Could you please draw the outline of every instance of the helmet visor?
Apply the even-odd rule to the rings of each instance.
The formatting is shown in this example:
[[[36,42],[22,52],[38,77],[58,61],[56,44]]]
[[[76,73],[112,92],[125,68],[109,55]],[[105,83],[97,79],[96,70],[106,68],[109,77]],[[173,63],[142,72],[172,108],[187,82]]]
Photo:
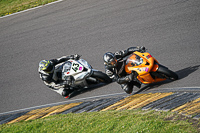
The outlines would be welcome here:
[[[114,66],[115,64],[116,66],[116,60],[113,58],[114,59],[110,60],[110,65]]]
[[[108,66],[113,67],[115,67],[117,63],[115,59],[113,58],[108,61],[110,62],[105,62]]]
[[[53,65],[49,64],[44,71],[47,72],[51,72],[53,69],[54,68]]]

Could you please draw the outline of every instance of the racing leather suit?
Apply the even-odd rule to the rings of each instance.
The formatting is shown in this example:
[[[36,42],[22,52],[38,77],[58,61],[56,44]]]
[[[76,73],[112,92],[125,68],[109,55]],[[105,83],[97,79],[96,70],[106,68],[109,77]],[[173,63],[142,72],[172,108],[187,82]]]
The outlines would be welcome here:
[[[126,92],[126,93],[131,94],[133,90],[133,85],[137,86],[139,88],[141,87],[141,83],[137,80],[137,73],[135,72],[128,74],[126,73],[124,68],[125,68],[126,61],[128,56],[134,52],[136,51],[143,52],[145,49],[145,47],[141,46],[143,47],[131,47],[126,50],[122,50],[114,53],[114,57],[115,56],[117,60],[117,64],[114,68],[109,66],[105,63],[104,62],[105,68],[105,72],[108,76],[114,80],[116,80],[118,84],[120,84],[122,89]]]
[[[68,79],[67,81],[63,81],[61,77],[62,77],[62,71],[59,66],[61,66],[61,64],[62,64],[66,61],[70,59],[74,59],[77,60],[81,57],[79,55],[75,54],[76,55],[64,56],[63,56],[59,58],[48,60],[52,63],[54,67],[53,71],[49,73],[46,72],[41,70],[41,71],[38,69],[40,76],[40,77],[44,82],[44,84],[56,92],[63,96],[64,96],[64,97],[69,95],[69,93],[73,92],[73,88],[69,86],[72,84],[73,84],[73,80],[74,80],[72,76],[68,77]]]

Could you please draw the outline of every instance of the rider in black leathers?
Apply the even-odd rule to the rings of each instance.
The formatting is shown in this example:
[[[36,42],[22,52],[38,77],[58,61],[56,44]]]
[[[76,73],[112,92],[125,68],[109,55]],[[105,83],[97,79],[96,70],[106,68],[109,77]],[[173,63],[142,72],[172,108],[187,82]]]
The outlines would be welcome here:
[[[145,51],[145,47],[143,46],[139,47],[140,46],[136,47],[131,47],[126,50],[122,50],[114,53],[110,52],[105,53],[103,57],[104,61],[105,69],[105,73],[111,78],[115,81],[116,80],[118,84],[120,84],[122,88],[126,93],[131,94],[133,90],[133,87],[134,85],[138,87],[139,88],[141,87],[141,83],[137,80],[137,73],[135,72],[130,73],[132,74],[127,74],[125,71],[125,65],[127,57],[131,54],[136,51],[143,52]]]
[[[61,70],[56,68],[55,66],[66,61],[70,59],[78,60],[80,57],[80,55],[74,54],[76,55],[64,56],[60,58],[48,60],[44,60],[40,61],[38,71],[40,75],[40,77],[48,87],[60,94],[64,97],[67,98],[69,94],[73,92],[73,88],[69,86],[71,86],[73,84],[74,80],[73,76],[68,76],[66,79],[66,81],[61,80]]]

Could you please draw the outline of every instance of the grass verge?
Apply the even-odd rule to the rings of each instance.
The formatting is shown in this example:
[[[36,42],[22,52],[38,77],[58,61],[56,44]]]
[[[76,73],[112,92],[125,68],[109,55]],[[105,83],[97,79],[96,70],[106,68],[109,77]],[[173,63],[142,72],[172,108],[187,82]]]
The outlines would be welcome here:
[[[46,133],[44,132],[53,133],[71,132],[76,133],[91,133],[100,132],[111,133],[115,132],[138,133],[148,133],[146,132],[155,133],[196,133],[200,131],[200,126],[199,120],[195,120],[187,117],[178,115],[170,112],[143,111],[139,109],[135,110],[129,110],[119,111],[110,111],[100,112],[84,113],[74,114],[72,113],[64,115],[62,114],[51,116],[41,119],[25,121],[20,122],[11,124],[7,124],[0,125],[0,133],[7,133],[11,132],[14,133],[18,132],[23,133],[31,132],[38,133]]]
[[[18,12],[24,10],[35,7],[42,5],[44,5],[51,2],[56,1],[58,0],[0,0],[0,15],[1,17],[7,15]]]

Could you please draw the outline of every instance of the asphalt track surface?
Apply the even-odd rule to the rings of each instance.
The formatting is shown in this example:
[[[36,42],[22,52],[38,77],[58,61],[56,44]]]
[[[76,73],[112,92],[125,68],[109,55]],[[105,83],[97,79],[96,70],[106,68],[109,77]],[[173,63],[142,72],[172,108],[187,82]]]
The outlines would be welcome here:
[[[148,86],[144,85],[141,87],[143,92],[152,90],[157,91],[172,88],[171,90],[180,89],[187,87],[191,88],[200,87],[200,52],[200,0],[120,0],[65,0],[60,2],[4,18],[0,18],[0,74],[0,90],[0,113],[48,104],[66,101],[58,94],[47,88],[39,78],[38,70],[38,62],[43,59],[50,59],[66,55],[75,54],[79,54],[93,66],[93,68],[104,71],[103,61],[102,57],[104,53],[109,51],[113,52],[133,46],[145,46],[152,55],[162,64],[168,67],[179,75],[179,80],[172,82],[167,81]],[[120,94],[126,95],[117,83],[111,83],[111,84],[94,88],[75,96],[70,100],[82,99],[91,97]],[[134,92],[138,92],[139,88],[134,88]]]

